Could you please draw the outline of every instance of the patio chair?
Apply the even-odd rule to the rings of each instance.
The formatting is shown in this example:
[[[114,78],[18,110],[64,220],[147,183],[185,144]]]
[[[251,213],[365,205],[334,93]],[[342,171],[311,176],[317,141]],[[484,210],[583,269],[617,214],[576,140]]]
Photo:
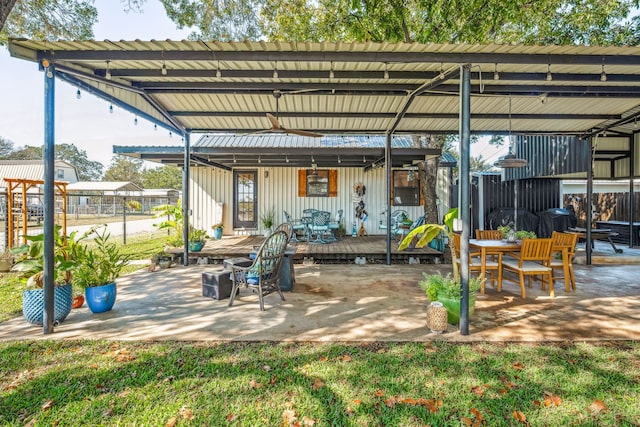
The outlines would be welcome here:
[[[578,237],[578,235],[574,233],[565,233],[554,231],[553,230],[551,238],[553,242],[552,247],[552,253],[550,265],[552,269],[552,278],[555,282],[554,270],[562,270],[564,275],[565,288],[566,292],[570,292],[571,289],[576,290],[575,276],[572,263],[575,255],[575,249]]]
[[[341,209],[339,209],[334,221],[330,221],[328,225],[330,235],[329,240],[333,241],[337,241],[337,238],[335,236],[336,231],[338,230],[342,221],[344,211]]]
[[[292,240],[294,235],[295,235],[293,226],[288,222],[284,222],[275,227],[274,232],[277,231],[284,231],[287,235],[287,243]]]
[[[284,212],[285,220],[287,223],[291,224],[293,231],[290,241],[293,242],[298,242],[300,241],[297,236],[297,232],[302,232],[302,236],[306,236],[307,229],[307,225],[300,219],[292,219],[291,215],[286,211],[282,211]]]
[[[528,284],[531,288],[533,278],[537,276],[541,277],[543,290],[545,287],[545,279],[549,281],[550,294],[551,298],[555,296],[552,275],[552,269],[550,266],[551,249],[553,243],[551,238],[544,238],[530,239],[523,239],[519,253],[511,253],[507,256],[503,257],[502,265],[504,269],[514,272],[518,275],[522,298],[526,298],[526,293],[524,284],[525,280],[525,276],[528,276]],[[499,291],[502,289],[499,284]]]
[[[502,240],[502,234],[500,231],[496,230],[482,230],[478,229],[475,231],[476,237],[476,239],[481,240]]]
[[[331,215],[328,211],[314,211],[311,217],[311,221],[310,230],[311,236],[315,235],[315,240],[310,240],[310,243],[317,244],[323,244],[328,242],[322,237],[329,232],[329,227],[328,225],[330,221]]]
[[[232,266],[232,277],[233,285],[230,297],[229,306],[232,306],[240,287],[252,288],[254,292],[258,293],[259,302],[261,311],[264,311],[264,296],[274,292],[278,293],[283,301],[285,300],[283,293],[278,284],[279,272],[284,257],[288,239],[285,231],[276,231],[271,234],[263,243],[257,253],[256,257],[251,265],[247,267]]]
[[[502,252],[488,252],[485,261],[485,270],[489,275],[489,279],[492,285],[498,284],[498,291],[500,291],[502,286],[503,271],[502,268]],[[471,273],[480,274],[482,270],[482,265],[481,252],[469,252],[469,272]],[[456,262],[459,268],[461,267],[460,251],[461,245],[461,236],[457,233],[452,233],[454,249],[456,256]],[[485,284],[486,280],[483,280],[481,286],[481,293],[485,294]]]

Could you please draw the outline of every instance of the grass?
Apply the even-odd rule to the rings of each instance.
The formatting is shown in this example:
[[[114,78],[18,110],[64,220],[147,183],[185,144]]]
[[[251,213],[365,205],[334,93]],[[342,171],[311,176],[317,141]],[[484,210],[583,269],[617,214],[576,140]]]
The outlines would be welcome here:
[[[314,426],[435,426],[468,425],[510,426],[527,425],[631,426],[640,424],[640,342],[533,344],[374,343],[366,345],[291,343],[217,343],[70,341],[39,341],[31,342],[0,343],[0,424],[8,426],[37,425],[71,425]]]

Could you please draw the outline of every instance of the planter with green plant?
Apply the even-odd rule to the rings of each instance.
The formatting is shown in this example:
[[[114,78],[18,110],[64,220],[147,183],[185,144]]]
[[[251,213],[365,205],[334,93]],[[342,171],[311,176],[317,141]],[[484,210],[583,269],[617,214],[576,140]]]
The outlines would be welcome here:
[[[275,221],[275,208],[271,207],[263,212],[260,216],[260,220],[263,226],[264,230],[264,236],[267,237],[270,235]]]
[[[26,237],[27,243],[12,249],[11,252],[15,257],[16,264],[11,269],[20,275],[22,281],[27,285],[23,293],[22,309],[25,318],[30,324],[43,325],[44,298],[44,260],[45,256],[44,243],[44,233]],[[72,280],[72,273],[76,272],[84,247],[81,241],[94,232],[94,228],[81,235],[74,231],[68,236],[64,236],[61,232],[61,227],[57,224],[54,228],[53,271],[54,295],[54,322],[58,323],[63,321],[71,311],[73,295]]]
[[[78,267],[74,270],[73,283],[85,290],[85,297],[90,310],[94,313],[99,313],[111,310],[115,302],[117,291],[115,280],[119,277],[123,268],[129,263],[131,256],[123,253],[115,242],[109,242],[110,234],[104,229],[96,231],[96,235],[93,239],[93,245],[84,247],[79,258]]]
[[[425,274],[420,286],[425,290],[430,301],[439,301],[447,308],[448,322],[454,324],[458,324],[460,316],[460,302],[462,289],[455,248],[454,249],[453,222],[458,215],[458,208],[452,208],[445,214],[443,224],[425,224],[417,227],[409,232],[401,242],[398,249],[403,250],[411,245],[414,239],[418,239],[415,247],[419,248],[426,245],[443,234],[447,237],[452,260],[453,275],[443,276],[439,273],[435,274]],[[469,277],[469,315],[473,314],[475,302],[475,294],[480,288],[482,283],[481,279]]]
[[[223,224],[221,223],[217,223],[212,226],[213,234],[213,238],[216,240],[218,240],[222,238],[223,230]]]
[[[516,230],[512,228],[512,224],[509,225],[499,226],[498,225],[497,229],[501,234],[503,239],[509,241],[520,241],[526,238],[533,238],[533,239],[537,238],[536,233],[532,231],[520,230]]]
[[[206,230],[200,229],[190,226],[188,236],[188,243],[189,251],[193,252],[197,252],[201,251],[205,244],[206,240],[209,236],[208,237]]]

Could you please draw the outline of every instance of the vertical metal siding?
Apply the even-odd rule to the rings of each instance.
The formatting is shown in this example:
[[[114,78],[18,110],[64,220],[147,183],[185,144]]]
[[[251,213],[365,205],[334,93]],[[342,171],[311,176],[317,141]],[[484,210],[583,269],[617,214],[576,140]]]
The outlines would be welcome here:
[[[355,205],[352,201],[353,184],[361,182],[367,187],[364,200],[368,218],[364,223],[366,231],[371,235],[385,235],[385,230],[379,228],[380,220],[384,219],[383,213],[386,208],[385,168],[381,168],[364,172],[363,168],[338,168],[338,197],[298,197],[297,185],[298,179],[298,168],[261,167],[257,169],[258,205],[258,214],[273,206],[276,211],[276,223],[283,222],[285,210],[295,218],[300,217],[304,209],[313,208],[328,211],[335,215],[339,209],[344,209],[344,223],[346,231],[350,233],[355,220]],[[234,234],[232,216],[233,191],[232,172],[208,167],[193,166],[191,170],[190,193],[192,208],[192,215],[190,220],[195,226],[210,230],[212,225],[215,202],[224,202],[224,235]],[[446,169],[441,168],[438,183],[438,196],[441,200],[440,215],[448,210],[448,184],[442,181],[448,179]],[[392,210],[403,209],[414,220],[423,215],[423,206],[392,206]],[[254,234],[263,233],[260,227],[255,230],[238,230],[238,234],[248,232]]]

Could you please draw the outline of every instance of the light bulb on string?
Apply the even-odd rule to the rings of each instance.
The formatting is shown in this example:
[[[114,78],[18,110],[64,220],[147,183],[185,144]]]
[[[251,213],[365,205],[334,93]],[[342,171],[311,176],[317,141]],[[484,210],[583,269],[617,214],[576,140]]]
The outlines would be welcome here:
[[[107,80],[111,80],[112,76],[110,66],[110,62],[108,59],[106,62],[107,68],[106,66],[105,77]]]
[[[134,118],[134,125],[137,126],[138,124],[138,119],[136,115]]]
[[[111,113],[111,115],[114,111],[113,105],[111,104],[110,103],[109,109],[109,113]]]
[[[81,99],[81,92],[79,88],[78,88],[76,93],[76,97],[77,99]]]

